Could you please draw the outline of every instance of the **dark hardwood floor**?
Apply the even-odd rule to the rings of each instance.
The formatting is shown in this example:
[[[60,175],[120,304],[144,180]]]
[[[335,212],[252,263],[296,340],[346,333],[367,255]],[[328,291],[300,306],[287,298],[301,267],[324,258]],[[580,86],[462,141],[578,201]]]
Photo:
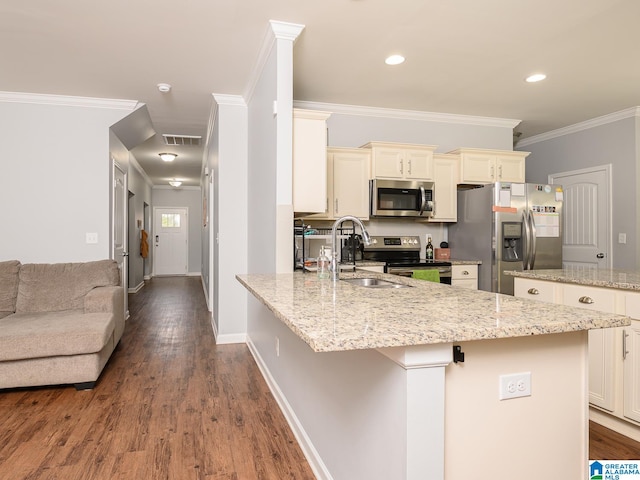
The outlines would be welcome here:
[[[640,443],[594,422],[590,421],[589,436],[590,440],[589,451],[589,458],[593,460],[640,460]]]
[[[129,296],[131,314],[122,339],[94,389],[89,391],[77,391],[72,387],[54,387],[0,391],[0,480],[185,479],[248,480],[313,479],[313,475],[292,433],[245,345],[215,345],[200,280],[192,277],[154,278],[139,293]]]

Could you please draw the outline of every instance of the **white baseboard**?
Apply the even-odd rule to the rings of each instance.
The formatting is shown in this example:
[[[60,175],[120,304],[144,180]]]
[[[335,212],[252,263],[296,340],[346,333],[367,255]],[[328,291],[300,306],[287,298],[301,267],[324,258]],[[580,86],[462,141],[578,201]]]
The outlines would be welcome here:
[[[153,275],[146,275],[142,278],[146,281],[151,280],[152,276]]]
[[[216,335],[216,344],[231,344],[246,343],[247,339],[246,334],[230,334]],[[213,325],[213,319],[212,322]]]
[[[247,344],[251,353],[269,388],[284,415],[296,438],[314,474],[318,480],[334,480],[321,458],[285,396],[279,387],[249,336],[247,335]]]
[[[185,275],[188,276],[200,276],[202,275],[201,272],[189,272]]]
[[[134,294],[141,290],[144,287],[145,283],[146,282],[142,281],[136,286],[132,288],[128,288],[128,293],[132,293]]]
[[[632,439],[640,442],[640,427],[636,425],[612,415],[611,415],[596,408],[590,407],[589,412],[589,418],[593,421]]]

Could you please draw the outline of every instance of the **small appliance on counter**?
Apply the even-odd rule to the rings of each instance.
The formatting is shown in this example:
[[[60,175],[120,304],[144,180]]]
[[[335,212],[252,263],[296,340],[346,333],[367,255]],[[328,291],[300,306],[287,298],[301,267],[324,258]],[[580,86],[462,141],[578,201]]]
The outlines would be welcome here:
[[[437,260],[446,260],[451,258],[451,252],[449,246],[448,248],[448,243],[444,241],[440,243],[440,248],[436,248],[435,250],[435,254],[434,258]]]

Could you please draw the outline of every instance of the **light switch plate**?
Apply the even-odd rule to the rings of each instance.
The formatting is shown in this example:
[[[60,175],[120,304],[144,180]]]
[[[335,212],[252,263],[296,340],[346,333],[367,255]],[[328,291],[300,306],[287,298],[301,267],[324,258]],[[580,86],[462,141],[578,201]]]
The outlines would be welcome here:
[[[618,238],[618,243],[621,244],[626,244],[627,239],[626,238],[626,233],[619,233]]]

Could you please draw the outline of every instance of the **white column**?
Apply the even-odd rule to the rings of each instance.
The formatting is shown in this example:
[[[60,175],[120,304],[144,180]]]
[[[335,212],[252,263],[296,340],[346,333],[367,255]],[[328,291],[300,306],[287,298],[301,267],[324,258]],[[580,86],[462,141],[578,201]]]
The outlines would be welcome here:
[[[378,349],[378,351],[406,370],[405,381],[407,404],[406,420],[407,480],[444,480],[445,398],[445,368],[452,360],[452,343]]]

